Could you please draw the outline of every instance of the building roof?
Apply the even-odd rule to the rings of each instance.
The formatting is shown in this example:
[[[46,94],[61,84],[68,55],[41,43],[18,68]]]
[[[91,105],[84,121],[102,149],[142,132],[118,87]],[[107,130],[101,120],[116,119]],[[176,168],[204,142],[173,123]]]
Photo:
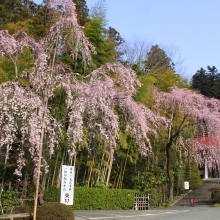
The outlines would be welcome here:
[[[208,147],[220,147],[220,141],[218,137],[214,135],[208,136],[208,135],[206,136],[197,136],[196,139],[199,143],[206,145]]]

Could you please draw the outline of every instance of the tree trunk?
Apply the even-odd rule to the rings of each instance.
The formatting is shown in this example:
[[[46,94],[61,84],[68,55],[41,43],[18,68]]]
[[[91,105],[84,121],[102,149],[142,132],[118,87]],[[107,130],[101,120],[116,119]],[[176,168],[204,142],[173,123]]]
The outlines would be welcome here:
[[[51,185],[54,186],[54,182],[57,170],[58,157],[58,153],[57,155],[55,165],[52,179]]]
[[[57,187],[59,187],[61,183],[62,168],[62,166],[64,163],[66,155],[66,151],[64,149],[62,159],[59,169],[58,175],[56,175],[57,177],[55,182],[56,182]]]
[[[43,192],[44,190],[46,185],[46,181],[48,176],[47,173],[44,173],[43,176],[41,186],[42,184]]]
[[[122,188],[123,184],[124,176],[127,163],[128,156],[129,152],[129,147],[126,155],[126,158],[124,163],[124,167],[123,167],[121,179],[120,188]]]
[[[172,201],[173,199],[173,194],[174,180],[173,175],[171,169],[171,155],[170,150],[173,142],[172,131],[172,126],[170,125],[168,133],[168,142],[166,146],[166,153],[167,165],[166,163],[167,167],[166,166],[167,170],[167,175],[169,182],[169,201]]]
[[[44,114],[42,122],[41,139],[41,140],[38,158],[39,158],[38,164],[37,167],[37,175],[35,181],[36,179],[36,188],[34,202],[34,203],[33,220],[36,220],[36,214],[38,201],[39,193],[39,186],[40,178],[41,162],[42,158],[43,144],[44,137],[45,123],[45,113],[47,112],[44,112]],[[48,100],[46,98],[46,102],[45,109],[47,109]]]
[[[113,160],[113,156],[114,152],[115,151],[111,150],[110,155],[110,160],[108,168],[108,171],[106,183],[106,187],[108,187],[110,176],[112,168]]]
[[[78,182],[78,176],[80,168],[80,164],[76,167],[75,168],[76,171],[75,176],[75,186]]]
[[[173,194],[174,180],[173,175],[171,170],[171,166],[170,162],[171,164],[170,157],[170,150],[171,142],[169,142],[166,147],[166,151],[167,163],[167,174],[169,182],[169,201],[172,201],[173,199]]]
[[[120,168],[119,169],[117,181],[116,186],[115,188],[118,189],[120,184],[120,181],[122,173],[123,165],[121,161],[120,166]]]
[[[16,63],[15,66],[15,78],[18,79],[18,69]]]
[[[13,62],[15,74],[15,78],[17,81],[18,77],[18,72],[17,61],[16,63],[17,59],[18,58],[14,58],[13,60],[12,56],[9,55],[8,58]],[[16,56],[17,56],[17,55],[16,54]]]
[[[97,177],[97,181],[98,183],[101,179],[101,182],[104,182],[104,175],[105,165],[103,164],[105,153],[103,153],[102,156],[101,160],[99,164],[100,173],[99,173]]]
[[[94,156],[92,162],[90,169],[88,179],[88,187],[90,187],[91,178],[93,170],[94,162]]]
[[[107,159],[106,157],[107,164],[105,166],[103,174],[103,182],[105,182],[107,178],[108,165],[110,160],[110,157],[108,157]]]

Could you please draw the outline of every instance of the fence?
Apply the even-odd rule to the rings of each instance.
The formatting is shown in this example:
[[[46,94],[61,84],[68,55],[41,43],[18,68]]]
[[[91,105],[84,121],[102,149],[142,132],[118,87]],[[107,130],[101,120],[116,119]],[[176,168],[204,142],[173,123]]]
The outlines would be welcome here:
[[[17,218],[26,218],[31,219],[29,218],[33,215],[30,213],[21,213],[19,214],[12,214],[0,215],[0,219],[2,219],[7,220],[5,219],[9,220],[13,220]]]
[[[149,194],[145,195],[147,194],[135,194],[134,209],[135,210],[148,210],[149,208]]]

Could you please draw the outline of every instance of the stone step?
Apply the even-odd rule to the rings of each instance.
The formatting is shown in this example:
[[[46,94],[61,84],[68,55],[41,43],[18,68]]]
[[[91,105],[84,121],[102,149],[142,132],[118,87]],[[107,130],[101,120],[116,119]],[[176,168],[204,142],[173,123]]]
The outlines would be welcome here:
[[[215,200],[207,199],[200,199],[198,200],[194,199],[194,203],[191,202],[191,199],[181,199],[183,200],[179,201],[175,204],[173,205],[176,206],[185,206],[200,205],[204,205],[211,206],[216,202]]]
[[[220,179],[218,178],[214,178],[216,179],[208,179],[204,180],[202,185],[199,189],[191,190],[187,193],[177,202],[172,206],[191,206],[192,204],[192,200],[190,199],[193,199],[194,203],[193,205],[197,206],[201,205],[204,206],[212,206],[216,201],[213,199],[211,199],[211,194],[216,188],[220,188]]]

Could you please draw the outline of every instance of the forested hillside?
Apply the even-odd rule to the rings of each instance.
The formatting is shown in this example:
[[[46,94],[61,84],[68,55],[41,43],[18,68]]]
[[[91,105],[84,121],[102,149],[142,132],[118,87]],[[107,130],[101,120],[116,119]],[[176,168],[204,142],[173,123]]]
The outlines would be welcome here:
[[[151,45],[150,48],[142,51],[127,42],[114,27],[107,27],[104,3],[100,1],[89,11],[85,0],[65,0],[50,0],[39,6],[30,0],[2,0],[0,6],[0,168],[1,192],[9,189],[18,197],[24,199],[32,199],[35,193],[43,194],[44,189],[53,186],[60,186],[61,165],[75,165],[75,186],[137,189],[146,193],[151,193],[156,205],[172,200],[183,188],[183,181],[189,181],[197,188],[201,183],[198,164],[203,165],[205,158],[219,166],[219,149],[209,148],[195,141],[195,136],[214,135],[220,138],[220,101],[211,97],[219,98],[219,92],[216,87],[213,95],[191,90],[187,79],[181,76],[175,63],[166,51],[158,45]],[[196,81],[202,70],[194,76],[192,87],[198,89]],[[209,68],[210,74],[216,69]]]

